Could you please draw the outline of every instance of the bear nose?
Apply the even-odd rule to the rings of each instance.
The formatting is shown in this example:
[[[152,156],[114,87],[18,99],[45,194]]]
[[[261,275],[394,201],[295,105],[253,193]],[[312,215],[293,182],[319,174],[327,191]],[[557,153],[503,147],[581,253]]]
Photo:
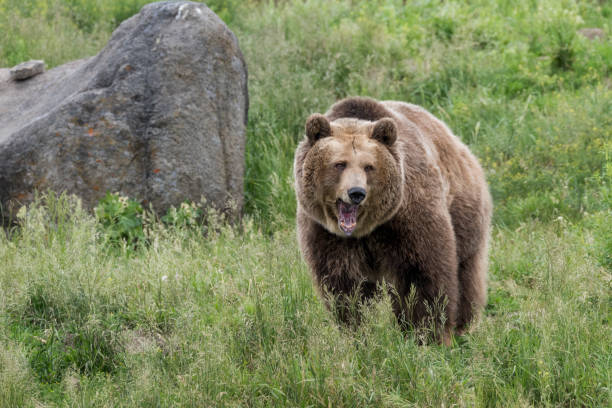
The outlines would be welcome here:
[[[360,187],[353,187],[348,190],[348,195],[353,204],[359,204],[363,201],[366,196],[366,190]]]

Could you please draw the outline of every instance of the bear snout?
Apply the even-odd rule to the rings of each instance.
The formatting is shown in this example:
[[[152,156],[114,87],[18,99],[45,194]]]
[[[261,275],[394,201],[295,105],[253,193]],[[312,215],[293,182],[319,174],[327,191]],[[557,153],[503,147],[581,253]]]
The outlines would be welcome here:
[[[353,187],[348,190],[348,195],[352,203],[356,205],[360,204],[365,198],[366,196],[366,192],[364,188],[358,187]]]

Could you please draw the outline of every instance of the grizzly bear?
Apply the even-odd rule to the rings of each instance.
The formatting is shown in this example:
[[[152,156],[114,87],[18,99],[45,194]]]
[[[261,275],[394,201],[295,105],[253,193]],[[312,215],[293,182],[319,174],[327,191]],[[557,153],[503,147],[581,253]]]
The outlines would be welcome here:
[[[385,283],[391,295],[394,311],[402,327],[422,330],[448,345],[452,333],[462,334],[486,303],[487,255],[492,203],[483,172],[476,158],[443,122],[421,107],[399,101],[379,101],[354,96],[335,103],[325,115],[313,114],[307,119],[304,140],[300,142],[295,153],[294,172],[297,201],[297,230],[300,249],[318,287],[328,306],[336,311],[341,321],[354,322],[354,312],[348,311],[347,299],[371,299]]]

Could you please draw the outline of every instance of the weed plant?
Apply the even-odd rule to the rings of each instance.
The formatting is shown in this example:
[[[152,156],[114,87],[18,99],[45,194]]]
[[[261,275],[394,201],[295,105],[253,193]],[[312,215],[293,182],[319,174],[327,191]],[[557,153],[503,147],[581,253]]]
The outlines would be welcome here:
[[[0,407],[83,406],[348,406],[518,406],[605,407],[611,404],[612,174],[611,3],[598,1],[548,0],[517,2],[473,0],[467,1],[215,1],[208,3],[237,35],[249,67],[250,110],[247,136],[245,217],[235,226],[198,203],[185,204],[158,218],[129,198],[108,194],[93,215],[83,210],[77,199],[48,193],[19,212],[19,226],[0,234]],[[363,322],[356,330],[339,327],[320,301],[296,246],[292,160],[306,117],[351,94],[419,103],[444,120],[482,161],[495,202],[489,277],[489,300],[482,320],[470,334],[455,339],[452,347],[418,344],[418,339],[399,330],[385,295],[363,308]],[[146,3],[141,0],[0,0],[0,67],[35,58],[43,58],[49,67],[95,54],[103,47],[115,27]],[[608,39],[589,40],[576,33],[581,27],[602,27]]]

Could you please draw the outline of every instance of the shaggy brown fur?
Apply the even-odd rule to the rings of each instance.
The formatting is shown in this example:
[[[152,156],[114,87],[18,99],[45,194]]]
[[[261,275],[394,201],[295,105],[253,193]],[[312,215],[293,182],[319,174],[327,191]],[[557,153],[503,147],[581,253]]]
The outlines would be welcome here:
[[[420,107],[402,102],[376,100],[364,98],[349,98],[336,103],[325,115],[313,114],[306,123],[306,137],[297,148],[294,166],[295,184],[298,203],[298,241],[304,257],[329,306],[330,298],[338,302],[334,306],[341,320],[348,321],[353,315],[346,310],[347,298],[356,296],[364,300],[375,295],[377,285],[385,281],[392,289],[395,313],[401,323],[417,328],[436,326],[435,336],[447,344],[453,328],[460,334],[479,313],[486,301],[487,250],[492,204],[483,172],[476,159],[445,124]],[[366,196],[357,206],[349,194],[356,188]]]

